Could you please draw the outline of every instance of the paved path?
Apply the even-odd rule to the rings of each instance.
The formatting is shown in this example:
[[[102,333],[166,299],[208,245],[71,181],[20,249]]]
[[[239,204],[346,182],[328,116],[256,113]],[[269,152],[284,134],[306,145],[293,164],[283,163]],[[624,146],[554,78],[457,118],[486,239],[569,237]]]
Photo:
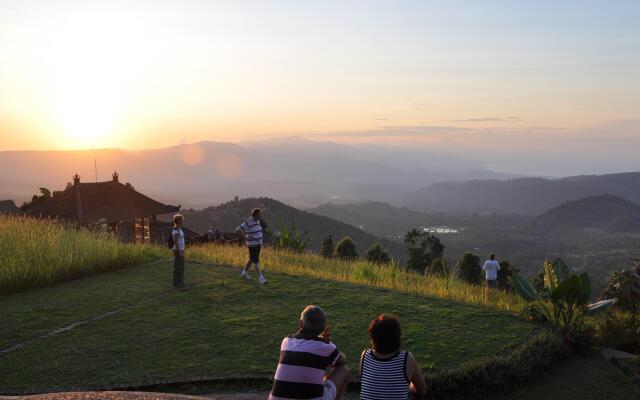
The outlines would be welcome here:
[[[136,392],[114,391],[105,391],[103,392],[81,392],[53,393],[25,396],[0,396],[0,400],[265,400],[268,396],[268,392],[235,393],[215,394],[208,394],[197,396],[190,396],[166,393]]]
[[[18,399],[23,400],[199,400],[208,399],[205,397],[187,396],[174,394],[164,393],[136,392],[109,391],[103,392],[77,392],[53,393],[25,396],[0,396],[0,400],[14,400]]]

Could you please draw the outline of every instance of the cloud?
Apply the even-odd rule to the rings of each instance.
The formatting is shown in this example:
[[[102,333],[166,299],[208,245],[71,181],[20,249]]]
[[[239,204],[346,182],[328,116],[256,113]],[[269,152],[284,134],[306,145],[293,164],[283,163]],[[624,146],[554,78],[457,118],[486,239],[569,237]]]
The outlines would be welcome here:
[[[499,117],[484,117],[482,118],[468,118],[451,120],[448,122],[519,122],[524,120],[518,117],[507,117],[503,118]]]
[[[508,135],[512,136],[523,135],[557,133],[564,130],[563,128],[550,126],[503,126],[476,128],[445,125],[385,125],[374,129],[356,130],[313,132],[301,133],[301,137],[314,138],[318,138],[322,137],[329,138],[370,138],[433,137],[449,137],[476,136],[488,135],[492,136],[501,135]]]
[[[389,119],[385,118],[377,118],[374,120],[379,121],[390,121]]]

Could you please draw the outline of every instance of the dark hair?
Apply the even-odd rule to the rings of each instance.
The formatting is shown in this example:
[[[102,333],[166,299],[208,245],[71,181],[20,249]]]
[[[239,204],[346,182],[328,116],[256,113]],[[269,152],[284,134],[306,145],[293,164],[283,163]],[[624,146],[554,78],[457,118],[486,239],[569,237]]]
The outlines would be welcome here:
[[[491,260],[495,259],[495,254],[493,253],[490,254],[490,259],[493,259]]]
[[[300,317],[301,325],[301,329],[302,333],[310,334],[311,335],[316,336],[320,334],[325,330],[326,324],[327,319],[326,314],[322,308],[318,306],[312,305],[308,305],[302,312]]]
[[[258,214],[262,212],[263,211],[259,208],[253,208],[251,212],[251,215],[255,217]]]
[[[396,317],[385,315],[383,314],[371,321],[368,330],[371,340],[373,350],[380,353],[391,353],[399,351],[401,340],[401,328],[398,320]]]

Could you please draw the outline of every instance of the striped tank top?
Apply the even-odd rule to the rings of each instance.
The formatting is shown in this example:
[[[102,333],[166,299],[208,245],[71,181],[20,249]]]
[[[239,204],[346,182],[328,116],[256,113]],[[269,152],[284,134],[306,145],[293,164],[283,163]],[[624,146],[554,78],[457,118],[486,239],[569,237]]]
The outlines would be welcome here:
[[[367,350],[364,355],[361,365],[361,387],[360,400],[404,400],[408,399],[409,389],[409,380],[406,373],[407,352],[403,351],[396,353],[393,357],[386,359],[381,359],[375,356],[372,350]]]

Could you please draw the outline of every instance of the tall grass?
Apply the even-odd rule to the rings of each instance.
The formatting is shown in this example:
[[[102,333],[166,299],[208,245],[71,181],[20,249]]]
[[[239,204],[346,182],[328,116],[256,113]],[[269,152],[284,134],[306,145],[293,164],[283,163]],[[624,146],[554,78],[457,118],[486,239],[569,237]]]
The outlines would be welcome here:
[[[161,258],[170,256],[168,249],[157,246],[146,246],[125,244],[107,235],[91,232],[85,229],[74,229],[66,227],[60,222],[23,217],[0,215],[0,295],[8,294],[102,272],[148,262]]]
[[[426,277],[410,273],[395,265],[379,265],[364,261],[345,261],[337,259],[327,259],[314,254],[304,253],[296,253],[270,248],[264,248],[261,255],[261,265],[269,271],[310,277],[320,279],[367,285],[456,301],[516,312],[520,311],[527,305],[524,301],[513,294],[492,290],[486,296],[482,286],[470,285],[450,275]],[[188,249],[187,258],[213,262],[217,264],[244,265],[247,259],[246,248],[235,246],[209,244]]]
[[[66,227],[60,222],[23,217],[0,216],[0,296],[98,273],[145,263],[170,256],[170,251],[162,246],[149,246],[125,244],[107,235],[86,230]],[[497,291],[491,291],[486,296],[482,287],[467,284],[451,275],[425,277],[407,272],[396,265],[379,265],[364,261],[347,261],[336,259],[327,259],[311,253],[298,253],[272,248],[264,248],[261,256],[263,266],[270,271],[327,280],[379,287],[511,311],[521,311],[526,304],[517,296]],[[247,258],[246,247],[210,244],[187,249],[187,258],[237,266],[244,265]]]

